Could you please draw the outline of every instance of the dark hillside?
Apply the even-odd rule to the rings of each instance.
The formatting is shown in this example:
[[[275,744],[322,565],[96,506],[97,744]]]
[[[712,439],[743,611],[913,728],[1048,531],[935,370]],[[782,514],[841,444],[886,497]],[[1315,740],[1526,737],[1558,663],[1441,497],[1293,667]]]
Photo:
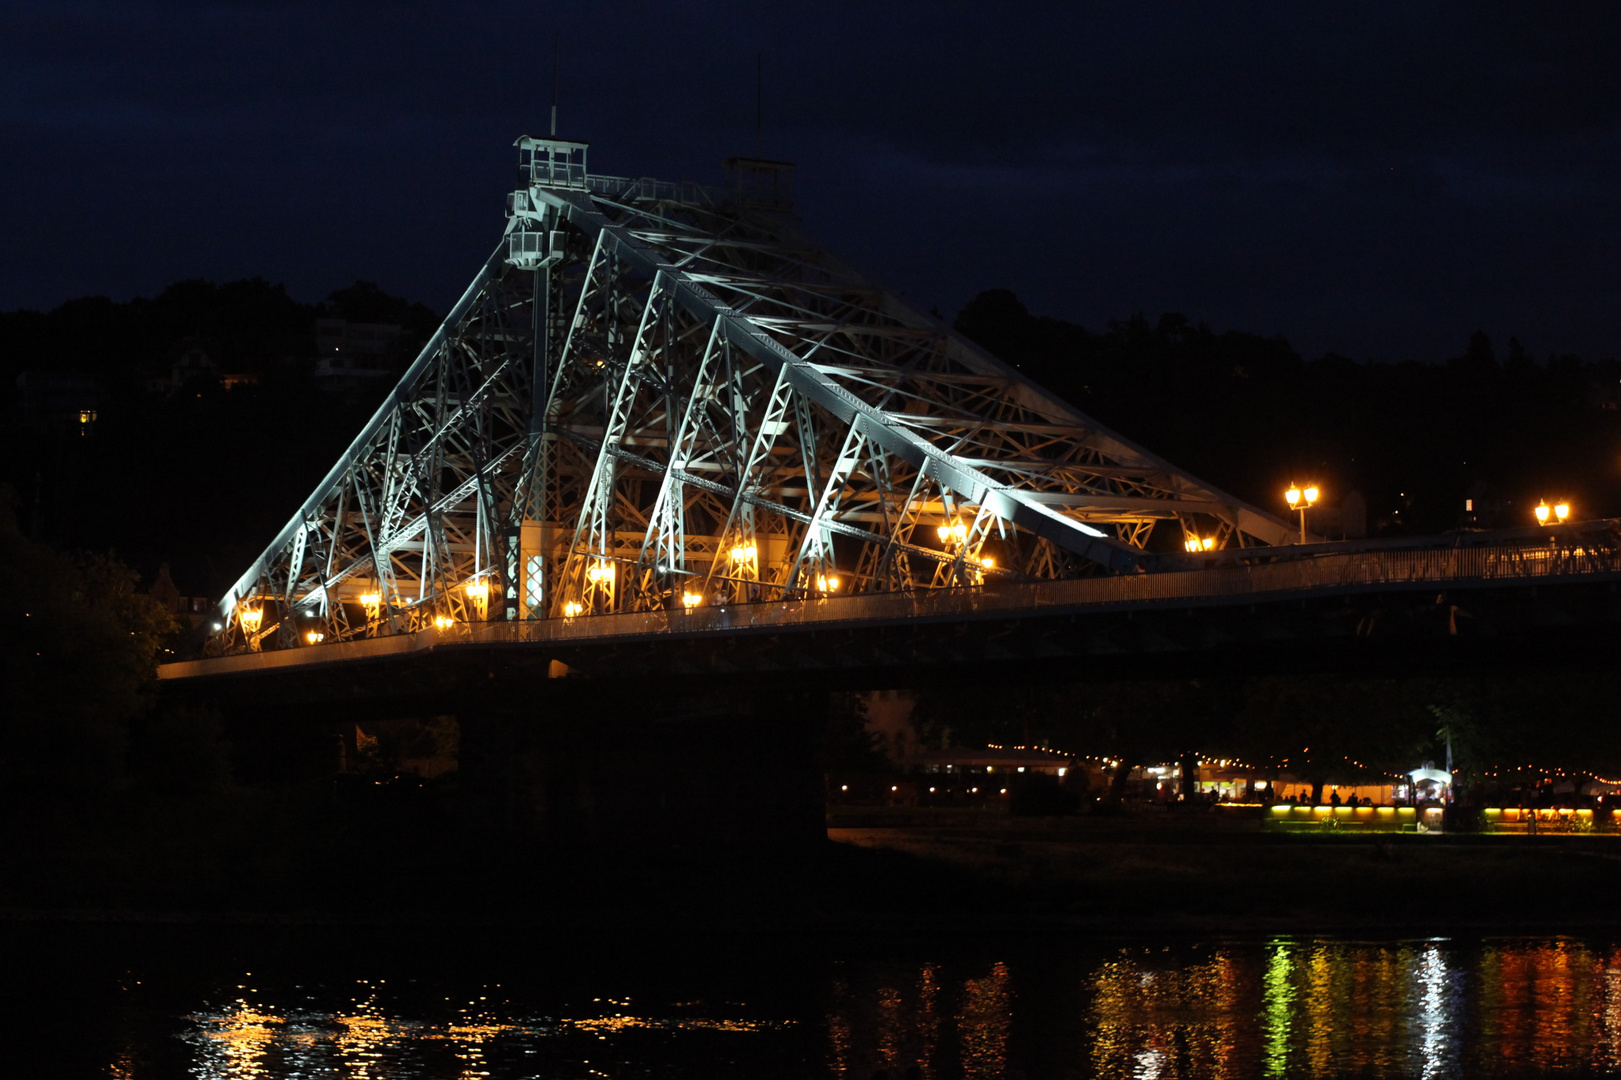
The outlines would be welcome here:
[[[958,316],[956,328],[1117,431],[1215,484],[1270,510],[1282,511],[1281,493],[1291,481],[1320,483],[1331,505],[1352,489],[1366,496],[1371,531],[1436,531],[1472,523],[1483,526],[1527,524],[1539,498],[1566,498],[1583,517],[1621,515],[1621,392],[1621,364],[1556,355],[1537,362],[1512,338],[1501,360],[1488,337],[1476,332],[1458,356],[1434,362],[1364,364],[1333,354],[1305,361],[1282,338],[1213,329],[1176,314],[1111,322],[1103,333],[1029,313],[1012,293],[996,289],[978,295]]]

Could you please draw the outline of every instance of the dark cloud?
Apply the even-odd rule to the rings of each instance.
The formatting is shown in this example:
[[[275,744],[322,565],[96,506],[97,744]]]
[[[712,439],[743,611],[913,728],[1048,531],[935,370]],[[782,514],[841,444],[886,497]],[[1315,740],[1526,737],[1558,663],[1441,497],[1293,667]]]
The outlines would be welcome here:
[[[1621,18],[1611,4],[1157,5],[680,5],[170,4],[130,1],[113,4],[11,4],[0,23],[0,306],[48,306],[82,293],[149,294],[177,277],[267,275],[310,299],[359,276],[444,308],[497,237],[515,135],[545,127],[554,36],[562,45],[564,132],[589,139],[597,171],[713,179],[721,156],[753,149],[755,54],[766,56],[764,153],[799,161],[801,212],[832,247],[919,302],[949,311],[985,286],[1011,286],[1035,309],[1098,325],[1107,318],[1173,308],[1220,325],[1283,333],[1303,349],[1389,358],[1453,353],[1476,326],[1546,349],[1617,353],[1612,304],[1621,282],[1621,208],[1613,179],[1621,165]]]

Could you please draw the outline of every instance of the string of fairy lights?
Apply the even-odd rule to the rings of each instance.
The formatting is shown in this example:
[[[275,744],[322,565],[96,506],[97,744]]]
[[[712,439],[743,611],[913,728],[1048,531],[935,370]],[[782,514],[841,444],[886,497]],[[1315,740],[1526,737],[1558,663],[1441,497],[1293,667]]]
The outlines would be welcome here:
[[[1621,786],[1621,779],[1611,778],[1591,769],[1575,769],[1529,762],[1521,765],[1502,765],[1468,770],[1481,780],[1548,781],[1581,781],[1591,779],[1603,784]],[[1215,758],[1199,753],[1191,755],[1199,768],[1212,767],[1248,772],[1285,772],[1298,763],[1321,767],[1329,763],[1309,757],[1312,748],[1303,746],[1299,756],[1270,757],[1266,766],[1234,757]],[[997,751],[1038,752],[1073,761],[1090,763],[1103,770],[1119,768],[1122,759],[1115,755],[1069,753],[1049,746],[988,744],[985,749]],[[1352,756],[1340,754],[1334,760],[1350,766],[1365,775],[1376,775],[1392,781],[1406,780],[1409,774],[1368,763]],[[1145,768],[1179,768],[1182,761],[1178,760],[1134,766]],[[1453,771],[1461,774],[1466,770],[1460,768]]]

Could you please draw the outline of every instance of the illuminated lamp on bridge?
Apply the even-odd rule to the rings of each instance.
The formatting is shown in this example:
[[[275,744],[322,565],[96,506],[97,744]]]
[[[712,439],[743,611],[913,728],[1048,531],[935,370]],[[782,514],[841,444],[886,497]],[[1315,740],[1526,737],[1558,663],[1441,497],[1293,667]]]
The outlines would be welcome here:
[[[244,632],[250,634],[257,633],[262,621],[263,613],[262,608],[244,608],[240,614],[240,620]]]
[[[435,628],[441,631],[447,630],[454,625],[455,620],[449,616],[441,614],[436,616],[433,620],[433,624]]]
[[[360,595],[359,599],[368,621],[376,621],[380,615],[382,600],[381,594],[377,592],[371,592]]]
[[[1217,541],[1214,537],[1201,537],[1194,535],[1185,540],[1185,549],[1191,553],[1213,550]]]
[[[825,593],[834,592],[838,590],[840,586],[840,579],[834,575],[817,575],[816,580],[816,588],[818,592]]]
[[[954,542],[959,544],[966,541],[968,532],[967,526],[959,521],[953,524],[941,524],[936,530],[938,538],[943,542]]]
[[[306,640],[309,645],[315,645],[321,643],[324,639],[325,635],[321,631],[313,630],[309,630],[305,636]]]
[[[1568,518],[1570,514],[1570,505],[1565,502],[1560,502],[1551,507],[1544,500],[1536,507],[1534,512],[1539,525],[1547,525],[1551,518],[1558,524],[1563,524]]]
[[[476,612],[478,621],[485,621],[487,614],[487,607],[489,592],[489,584],[482,580],[476,580],[466,585],[465,590]]]
[[[572,618],[581,615],[584,609],[582,604],[576,601],[568,601],[563,606],[563,613],[565,618]]]
[[[682,603],[684,608],[690,610],[702,604],[704,598],[700,594],[689,591],[684,591],[682,597]]]
[[[1300,542],[1305,543],[1307,537],[1306,526],[1306,512],[1320,498],[1320,489],[1315,485],[1307,485],[1303,489],[1291,483],[1288,490],[1284,493],[1285,499],[1291,511],[1298,510],[1301,518]]]

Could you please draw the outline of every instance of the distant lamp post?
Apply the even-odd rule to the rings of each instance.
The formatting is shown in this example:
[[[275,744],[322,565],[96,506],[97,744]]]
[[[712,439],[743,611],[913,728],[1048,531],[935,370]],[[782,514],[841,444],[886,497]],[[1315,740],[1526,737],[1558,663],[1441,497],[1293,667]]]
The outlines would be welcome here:
[[[1302,489],[1293,484],[1285,493],[1285,498],[1290,509],[1299,511],[1301,520],[1301,543],[1305,543],[1307,535],[1306,528],[1306,512],[1319,499],[1320,491],[1316,485],[1309,485]]]
[[[1535,509],[1535,515],[1540,525],[1548,524],[1551,518],[1557,524],[1562,524],[1568,519],[1570,512],[1570,507],[1568,503],[1561,502],[1551,507],[1544,500]]]
[[[1185,550],[1191,553],[1213,550],[1216,543],[1216,537],[1200,537],[1196,535],[1191,535],[1185,541]]]

